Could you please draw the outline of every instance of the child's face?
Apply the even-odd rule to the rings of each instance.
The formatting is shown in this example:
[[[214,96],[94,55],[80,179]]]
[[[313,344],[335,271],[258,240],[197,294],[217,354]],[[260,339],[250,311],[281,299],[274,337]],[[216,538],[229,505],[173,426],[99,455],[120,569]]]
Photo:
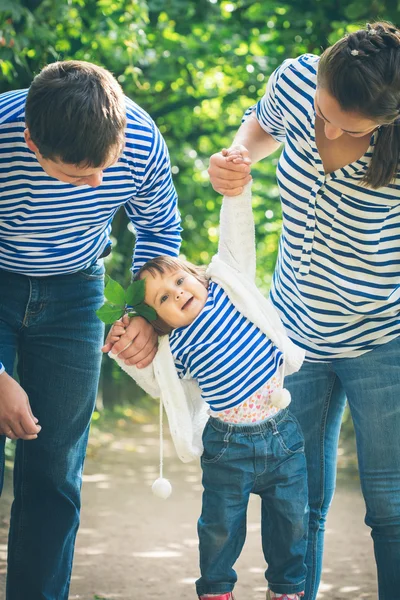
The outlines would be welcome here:
[[[208,293],[203,284],[192,275],[183,270],[179,270],[167,272],[163,274],[156,273],[155,275],[145,271],[146,286],[145,295],[145,302],[156,310],[158,317],[173,328],[183,327],[189,325],[196,318],[203,308],[206,302]]]

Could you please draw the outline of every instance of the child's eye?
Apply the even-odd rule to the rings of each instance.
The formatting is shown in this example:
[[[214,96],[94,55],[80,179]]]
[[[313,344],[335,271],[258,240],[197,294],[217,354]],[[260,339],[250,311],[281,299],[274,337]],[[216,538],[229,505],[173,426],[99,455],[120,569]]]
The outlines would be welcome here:
[[[160,300],[160,304],[161,303],[165,302],[168,298],[168,295],[163,295]]]
[[[181,285],[183,283],[184,279],[183,276],[181,279],[180,277],[177,281],[177,285]]]

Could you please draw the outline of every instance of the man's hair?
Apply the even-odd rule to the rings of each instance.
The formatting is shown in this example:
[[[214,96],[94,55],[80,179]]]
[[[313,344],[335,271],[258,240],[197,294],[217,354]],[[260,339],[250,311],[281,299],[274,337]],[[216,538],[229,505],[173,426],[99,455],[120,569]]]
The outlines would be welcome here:
[[[207,289],[208,287],[208,279],[206,275],[206,265],[198,266],[194,265],[188,261],[164,255],[161,255],[146,262],[136,273],[134,277],[135,281],[145,278],[145,273],[149,273],[154,276],[158,274],[162,275],[180,270],[182,270],[193,276]],[[165,335],[171,332],[173,328],[158,317],[157,319],[151,322],[152,325],[158,335]]]
[[[44,158],[84,167],[101,167],[121,153],[125,144],[126,110],[125,99],[120,85],[109,71],[92,63],[81,61],[63,61],[49,64],[35,77],[29,89],[26,104],[26,125],[29,130],[31,138]]]

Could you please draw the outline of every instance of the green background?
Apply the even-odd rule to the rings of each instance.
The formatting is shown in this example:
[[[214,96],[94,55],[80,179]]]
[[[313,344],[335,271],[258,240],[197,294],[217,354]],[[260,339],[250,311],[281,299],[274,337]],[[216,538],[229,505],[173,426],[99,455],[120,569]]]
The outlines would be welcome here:
[[[0,0],[0,92],[28,87],[34,75],[46,64],[55,60],[76,59],[91,61],[109,68],[118,79],[127,95],[149,112],[164,135],[170,151],[173,175],[178,194],[184,227],[182,253],[194,263],[207,263],[217,248],[220,199],[208,183],[207,170],[210,155],[228,145],[240,123],[243,112],[263,95],[268,76],[284,59],[308,52],[318,54],[348,31],[357,29],[366,22],[384,18],[395,22],[400,8],[398,1],[356,0],[352,2],[340,0],[303,0],[281,3],[265,1],[169,0],[68,0]],[[267,292],[275,262],[281,222],[278,192],[275,178],[276,154],[254,169],[254,211],[257,234],[258,283]],[[134,237],[124,212],[120,210],[113,222],[113,252],[107,264],[108,273],[125,286],[129,283],[129,273]],[[146,402],[130,380],[106,358],[104,362],[99,399],[108,407]]]

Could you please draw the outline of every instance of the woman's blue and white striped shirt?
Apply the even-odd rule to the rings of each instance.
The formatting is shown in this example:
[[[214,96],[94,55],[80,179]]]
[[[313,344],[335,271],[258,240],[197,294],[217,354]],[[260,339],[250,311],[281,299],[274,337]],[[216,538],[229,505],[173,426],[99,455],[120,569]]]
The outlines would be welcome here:
[[[314,102],[318,56],[307,54],[284,62],[269,79],[266,93],[256,106],[256,115],[261,126],[277,140],[284,143],[277,170],[283,216],[283,226],[278,259],[271,289],[271,298],[278,310],[291,338],[305,349],[307,360],[320,361],[357,356],[400,335],[400,179],[377,190],[362,186],[361,179],[369,164],[379,131],[373,133],[367,153],[358,160],[329,174],[325,174],[315,141],[315,117]]]
[[[189,326],[176,329],[169,335],[170,347],[177,371],[180,378],[187,376],[197,380],[203,398],[214,412],[228,409],[241,403],[262,387],[277,371],[282,362],[283,355],[262,332],[236,309],[223,289],[214,282],[210,281],[207,300],[203,310]]]
[[[27,89],[0,94],[0,269],[33,276],[44,276],[75,272],[91,265],[109,244],[112,219],[119,207],[123,206],[135,228],[137,236],[134,257],[134,267],[138,268],[151,258],[161,254],[178,255],[180,243],[180,220],[177,208],[177,199],[172,180],[168,152],[163,138],[148,114],[132,101],[126,98],[127,115],[126,146],[117,164],[105,170],[102,184],[96,188],[66,184],[48,176],[26,144],[24,138],[24,112]]]

